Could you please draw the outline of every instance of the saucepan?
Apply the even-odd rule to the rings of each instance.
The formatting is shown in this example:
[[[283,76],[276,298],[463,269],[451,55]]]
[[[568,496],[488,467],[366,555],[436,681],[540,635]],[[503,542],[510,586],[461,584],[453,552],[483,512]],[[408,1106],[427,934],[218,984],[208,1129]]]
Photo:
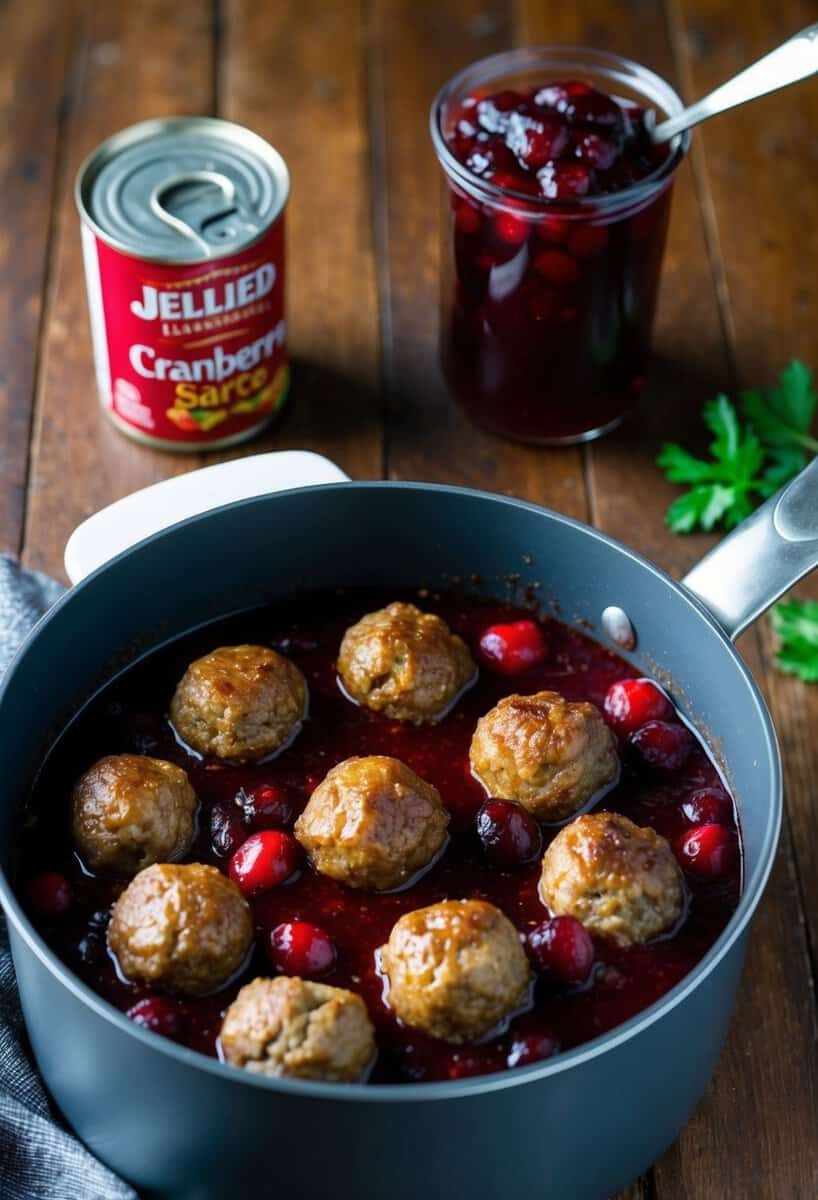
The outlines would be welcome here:
[[[175,1200],[332,1196],[337,1200],[413,1200],[429,1198],[600,1200],[644,1171],[673,1140],[693,1111],[713,1072],[729,1023],[751,921],[773,864],[782,813],[780,757],[769,712],[733,641],[780,593],[818,563],[818,461],[715,548],[680,584],[629,548],[571,518],[514,499],[454,487],[402,482],[335,482],[236,501],[154,533],[103,565],[68,592],[32,633],[7,675],[0,697],[0,772],[6,797],[0,815],[1,899],[6,912],[27,1028],[41,1072],[68,1123],[102,1160],[148,1194]],[[545,605],[626,655],[638,673],[658,675],[710,744],[738,800],[745,852],[743,897],[728,927],[697,967],[661,1000],[611,1033],[538,1065],[454,1082],[370,1087],[269,1079],[239,1071],[148,1033],[92,992],[49,950],[22,912],[10,883],[17,816],[53,740],[76,711],[118,670],[160,645],[204,623],[299,591],[343,586],[434,587],[456,579],[476,579],[475,587],[499,595],[537,583]],[[98,525],[96,543],[110,554],[112,538],[134,538],[133,509]],[[167,524],[168,509],[154,496],[152,521]]]

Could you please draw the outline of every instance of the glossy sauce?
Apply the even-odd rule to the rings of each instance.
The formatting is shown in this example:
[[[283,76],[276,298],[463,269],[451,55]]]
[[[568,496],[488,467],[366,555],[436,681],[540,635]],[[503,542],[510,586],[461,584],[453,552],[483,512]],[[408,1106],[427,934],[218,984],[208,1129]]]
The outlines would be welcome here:
[[[416,727],[393,721],[350,703],[338,686],[334,663],[344,630],[360,616],[400,596],[353,592],[300,598],[290,609],[270,609],[236,617],[180,640],[119,676],[72,724],[46,762],[20,834],[19,881],[46,870],[61,870],[71,881],[76,899],[66,916],[50,922],[36,919],[46,940],[84,981],[123,1011],[149,992],[119,978],[105,947],[104,914],[128,881],[95,879],[82,870],[67,836],[70,789],[77,776],[105,753],[143,753],[173,761],[186,768],[202,804],[197,841],[186,859],[228,866],[211,845],[211,814],[218,805],[238,824],[237,794],[267,783],[288,788],[297,814],[331,766],[352,755],[387,754],[401,759],[438,788],[453,817],[446,853],[413,885],[392,895],[353,891],[306,868],[293,881],[252,900],[258,943],[246,971],[215,996],[179,1001],[185,1029],[179,1040],[206,1054],[215,1054],[222,1013],[245,981],[274,973],[264,949],[270,930],[282,921],[307,920],[324,928],[337,946],[337,964],[323,982],[352,988],[364,996],[376,1027],[380,1054],[370,1077],[373,1083],[445,1079],[503,1069],[519,1056],[519,1039],[534,1034],[564,1050],[606,1032],[646,1007],[679,982],[712,945],[736,908],[740,893],[740,862],[720,880],[689,879],[687,916],[672,936],[626,950],[595,938],[596,964],[590,983],[580,990],[537,979],[530,1008],[482,1044],[455,1048],[402,1026],[385,1006],[376,955],[400,914],[445,898],[480,897],[497,904],[523,934],[547,915],[537,895],[539,863],[503,872],[487,865],[474,830],[474,816],[486,796],[469,772],[468,749],[476,721],[505,694],[551,688],[574,700],[589,700],[600,707],[610,683],[635,674],[628,664],[586,636],[548,618],[542,624],[551,650],[545,664],[509,679],[482,669],[478,680],[440,724]],[[310,715],[297,739],[275,759],[262,765],[236,767],[198,760],[177,742],[165,716],[174,689],[189,661],[221,644],[267,643],[293,659],[304,672],[310,688]],[[691,828],[680,807],[698,788],[721,785],[720,775],[698,741],[684,767],[670,776],[651,775],[624,756],[621,780],[600,804],[656,829],[674,844]],[[530,611],[497,600],[425,593],[406,597],[441,615],[475,652],[481,632],[490,624],[531,616]],[[559,828],[546,827],[546,845]]]

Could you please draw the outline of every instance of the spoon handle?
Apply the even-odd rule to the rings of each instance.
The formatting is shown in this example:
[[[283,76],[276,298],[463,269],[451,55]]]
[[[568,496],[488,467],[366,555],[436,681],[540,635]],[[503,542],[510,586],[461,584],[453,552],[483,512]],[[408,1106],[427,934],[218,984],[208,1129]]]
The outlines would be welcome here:
[[[818,22],[805,28],[780,46],[677,115],[662,122],[652,130],[651,137],[654,142],[666,142],[679,133],[719,113],[804,79],[818,72]]]

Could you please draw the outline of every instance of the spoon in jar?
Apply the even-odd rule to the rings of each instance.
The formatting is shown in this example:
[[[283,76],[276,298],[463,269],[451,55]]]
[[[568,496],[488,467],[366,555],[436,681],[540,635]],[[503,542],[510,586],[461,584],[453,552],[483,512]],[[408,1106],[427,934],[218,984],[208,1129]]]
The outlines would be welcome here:
[[[656,113],[650,110],[645,116],[645,125],[654,143],[664,143],[686,130],[715,115],[797,82],[818,72],[818,22],[805,28],[780,46],[678,114],[656,125]]]

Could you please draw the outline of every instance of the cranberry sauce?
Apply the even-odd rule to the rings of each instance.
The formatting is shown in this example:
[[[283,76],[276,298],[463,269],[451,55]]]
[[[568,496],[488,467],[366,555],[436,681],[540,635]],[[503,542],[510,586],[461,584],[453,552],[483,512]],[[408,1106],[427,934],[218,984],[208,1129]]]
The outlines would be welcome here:
[[[483,808],[486,796],[469,772],[468,747],[477,719],[506,694],[550,689],[603,707],[610,685],[634,675],[629,665],[588,637],[548,618],[541,622],[536,654],[530,654],[532,636],[514,622],[530,620],[530,612],[493,599],[427,594],[406,597],[441,615],[467,642],[481,665],[479,679],[439,724],[418,727],[392,721],[351,703],[338,687],[334,663],[345,628],[364,614],[399,596],[353,592],[301,597],[290,607],[257,611],[198,631],[123,673],[87,707],[63,735],[45,765],[21,829],[18,877],[25,903],[48,943],[93,989],[147,1027],[213,1056],[222,1014],[242,984],[259,974],[306,973],[362,993],[376,1026],[380,1052],[371,1079],[376,1083],[455,1078],[533,1062],[602,1034],[642,1010],[680,981],[712,945],[737,905],[740,892],[740,855],[724,853],[723,842],[738,846],[733,804],[702,744],[691,737],[681,764],[672,755],[687,732],[671,705],[640,687],[623,697],[616,692],[606,714],[621,740],[624,763],[619,783],[600,803],[666,835],[685,869],[689,899],[685,919],[672,935],[628,950],[589,935],[570,917],[551,922],[538,897],[540,835],[518,812],[509,828],[502,803]],[[252,833],[288,829],[329,767],[352,755],[386,754],[399,758],[438,788],[452,816],[451,837],[443,855],[407,889],[386,895],[353,891],[307,867],[251,898],[258,941],[249,967],[221,993],[198,999],[173,999],[125,982],[117,975],[104,940],[108,909],[128,881],[94,878],[81,869],[68,838],[69,790],[79,774],[105,753],[147,753],[184,766],[202,803],[197,840],[188,858],[228,869],[229,858]],[[527,949],[538,972],[531,1007],[483,1044],[453,1047],[401,1026],[386,1007],[375,954],[402,913],[447,898],[480,897],[499,905],[524,936],[536,931]],[[270,763],[240,767],[198,760],[176,742],[166,716],[174,688],[190,660],[220,645],[243,642],[271,645],[296,661],[310,687],[310,716],[295,741]],[[481,644],[482,634],[497,625],[516,654],[517,674],[500,672]],[[630,746],[642,718],[661,729],[647,747]],[[543,847],[556,835],[557,827],[543,828]],[[677,743],[667,738],[666,729],[678,729]]]
[[[624,195],[620,204],[610,198],[651,175],[668,159],[667,146],[653,147],[646,130],[644,110],[575,81],[466,98],[446,134],[449,150],[475,178],[472,195],[449,176],[450,213],[443,256],[442,295],[442,362],[452,390],[474,421],[503,436],[537,442],[581,439],[614,425],[631,406],[639,390],[648,348],[670,204],[670,189],[657,183],[636,203]],[[480,184],[482,180],[505,191],[502,203]],[[594,204],[593,197],[606,197],[605,204]]]

